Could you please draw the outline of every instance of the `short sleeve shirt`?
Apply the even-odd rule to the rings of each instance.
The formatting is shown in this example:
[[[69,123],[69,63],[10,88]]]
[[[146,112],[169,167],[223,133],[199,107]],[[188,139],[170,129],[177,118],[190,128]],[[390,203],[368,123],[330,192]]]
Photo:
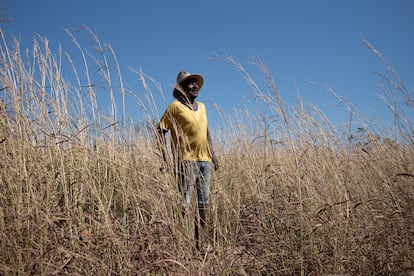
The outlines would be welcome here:
[[[162,130],[171,131],[172,148],[174,155],[175,153],[180,161],[186,160],[195,161],[211,161],[211,155],[207,138],[207,125],[208,125],[206,109],[205,105],[201,102],[197,102],[198,106],[197,110],[195,111],[179,101],[177,99],[168,106],[160,121],[159,126]]]

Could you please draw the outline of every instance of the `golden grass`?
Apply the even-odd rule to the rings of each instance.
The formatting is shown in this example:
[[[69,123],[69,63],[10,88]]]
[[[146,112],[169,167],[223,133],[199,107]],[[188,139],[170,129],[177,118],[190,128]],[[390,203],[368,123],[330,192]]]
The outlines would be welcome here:
[[[239,69],[267,110],[268,117],[256,115],[251,111],[240,110],[242,119],[225,118],[227,128],[215,133],[221,168],[212,179],[211,237],[212,249],[201,256],[196,250],[191,225],[179,217],[180,203],[172,175],[159,173],[161,159],[150,127],[157,114],[151,92],[144,95],[144,99],[135,98],[149,119],[138,127],[129,127],[126,119],[125,98],[129,92],[124,88],[119,67],[111,75],[109,63],[117,58],[111,48],[101,44],[91,31],[87,30],[94,39],[98,51],[92,60],[108,90],[112,103],[109,112],[101,112],[96,99],[96,87],[90,75],[80,76],[78,72],[89,71],[87,54],[73,35],[69,34],[83,55],[84,66],[75,65],[68,54],[52,54],[45,39],[39,38],[28,52],[20,50],[18,40],[11,44],[4,38],[1,46],[0,97],[1,103],[0,148],[2,159],[0,166],[0,274],[90,275],[115,274],[217,274],[222,275],[375,274],[398,275],[414,272],[414,157],[412,121],[400,119],[394,127],[398,132],[395,140],[389,139],[387,134],[365,131],[362,139],[358,140],[348,132],[346,137],[316,108],[299,101],[297,107],[289,107],[284,103],[270,74],[259,60],[254,62],[267,80],[269,91],[263,91],[239,62],[227,57],[223,58]],[[75,84],[67,82],[59,68],[65,55],[78,78]],[[120,109],[116,101],[117,97],[113,82],[120,85]],[[141,70],[133,71],[143,83],[147,80]],[[401,87],[397,85],[396,90],[384,91],[397,98]],[[412,94],[404,90],[404,97],[413,100]],[[352,115],[362,122],[363,118],[356,112]]]

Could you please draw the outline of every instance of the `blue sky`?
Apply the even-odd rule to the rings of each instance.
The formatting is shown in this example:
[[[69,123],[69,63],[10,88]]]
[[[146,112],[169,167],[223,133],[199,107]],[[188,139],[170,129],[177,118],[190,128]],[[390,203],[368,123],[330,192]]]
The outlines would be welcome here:
[[[159,82],[166,96],[165,100],[154,92],[160,115],[168,103],[173,99],[171,93],[178,72],[183,69],[204,75],[205,83],[199,99],[207,104],[211,123],[220,124],[213,102],[231,116],[234,109],[242,107],[251,93],[241,74],[225,62],[212,61],[210,57],[228,55],[241,62],[255,78],[263,78],[249,62],[252,57],[259,57],[269,69],[280,91],[281,96],[288,104],[293,104],[298,90],[305,100],[319,106],[335,124],[347,121],[349,117],[345,109],[338,104],[338,100],[323,89],[313,86],[308,82],[327,83],[339,94],[368,114],[386,123],[391,122],[391,114],[377,96],[381,93],[380,80],[372,72],[386,73],[385,67],[370,51],[361,40],[361,35],[367,38],[398,72],[409,90],[414,91],[414,0],[340,0],[243,1],[239,0],[181,1],[154,0],[148,1],[129,0],[115,1],[67,0],[5,0],[4,4],[12,18],[12,22],[1,25],[8,37],[17,36],[22,46],[30,48],[37,34],[48,39],[52,48],[57,49],[59,45],[75,57],[79,54],[63,28],[76,32],[82,24],[92,29],[102,42],[110,44],[116,52],[126,87],[139,96],[143,95],[143,88],[136,75],[130,72],[130,68],[139,69]],[[136,104],[127,103],[127,112],[139,120],[140,113]],[[91,43],[90,39],[80,38],[82,46],[89,47]],[[108,96],[102,96],[102,106],[107,105]]]

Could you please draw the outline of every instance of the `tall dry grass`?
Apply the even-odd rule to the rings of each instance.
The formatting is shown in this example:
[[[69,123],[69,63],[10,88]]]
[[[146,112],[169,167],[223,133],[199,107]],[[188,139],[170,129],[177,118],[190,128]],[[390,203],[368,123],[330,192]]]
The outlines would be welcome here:
[[[299,99],[294,107],[284,102],[270,73],[259,59],[254,61],[255,67],[265,79],[265,84],[258,83],[240,63],[230,57],[221,58],[240,71],[261,107],[258,113],[247,107],[232,118],[223,117],[225,128],[216,130],[216,148],[222,167],[212,178],[212,207],[210,211],[211,250],[201,254],[196,251],[191,224],[179,217],[180,203],[172,175],[159,173],[161,159],[152,134],[152,122],[157,119],[158,112],[149,83],[161,88],[140,70],[133,70],[144,89],[140,96],[125,88],[114,51],[86,29],[94,41],[96,52],[87,52],[74,35],[68,32],[82,56],[83,64],[76,64],[67,52],[51,53],[47,39],[37,37],[31,49],[21,50],[18,41],[9,42],[2,33],[0,76],[1,100],[0,150],[2,157],[0,191],[0,270],[2,274],[86,275],[101,274],[136,274],[303,275],[308,274],[397,275],[414,273],[414,157],[412,120],[396,109],[400,97],[410,104],[414,98],[412,93],[405,89],[395,73],[379,76],[387,84],[384,98],[396,117],[392,132],[378,132],[379,127],[351,108],[352,121],[362,126],[359,130],[351,125],[344,129],[334,126],[319,109]],[[127,119],[125,103],[129,96],[145,111],[145,122],[137,127]],[[103,111],[97,100],[97,90],[112,99],[109,111]],[[76,81],[69,83],[62,71],[64,61],[72,68]],[[335,91],[325,84],[326,89],[335,95]],[[373,46],[367,44],[374,54],[378,54]]]

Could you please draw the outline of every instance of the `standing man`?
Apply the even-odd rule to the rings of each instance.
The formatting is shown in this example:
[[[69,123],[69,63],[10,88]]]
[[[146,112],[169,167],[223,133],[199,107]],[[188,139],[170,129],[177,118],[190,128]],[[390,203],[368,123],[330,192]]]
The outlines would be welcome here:
[[[209,203],[211,168],[212,164],[217,171],[218,167],[218,163],[212,147],[211,137],[208,128],[208,123],[205,105],[201,102],[194,100],[198,97],[199,92],[203,85],[203,76],[196,74],[191,74],[186,71],[182,71],[178,74],[173,93],[175,100],[168,106],[159,123],[158,128],[158,137],[162,152],[164,161],[164,165],[163,169],[168,169],[170,164],[166,144],[165,134],[171,130],[171,147],[174,167],[178,183],[179,192],[183,198],[185,207],[190,206],[192,190],[195,189],[197,193],[197,198],[199,218],[195,225],[195,237],[199,249],[199,235],[198,231],[199,227],[205,228],[207,212]]]

